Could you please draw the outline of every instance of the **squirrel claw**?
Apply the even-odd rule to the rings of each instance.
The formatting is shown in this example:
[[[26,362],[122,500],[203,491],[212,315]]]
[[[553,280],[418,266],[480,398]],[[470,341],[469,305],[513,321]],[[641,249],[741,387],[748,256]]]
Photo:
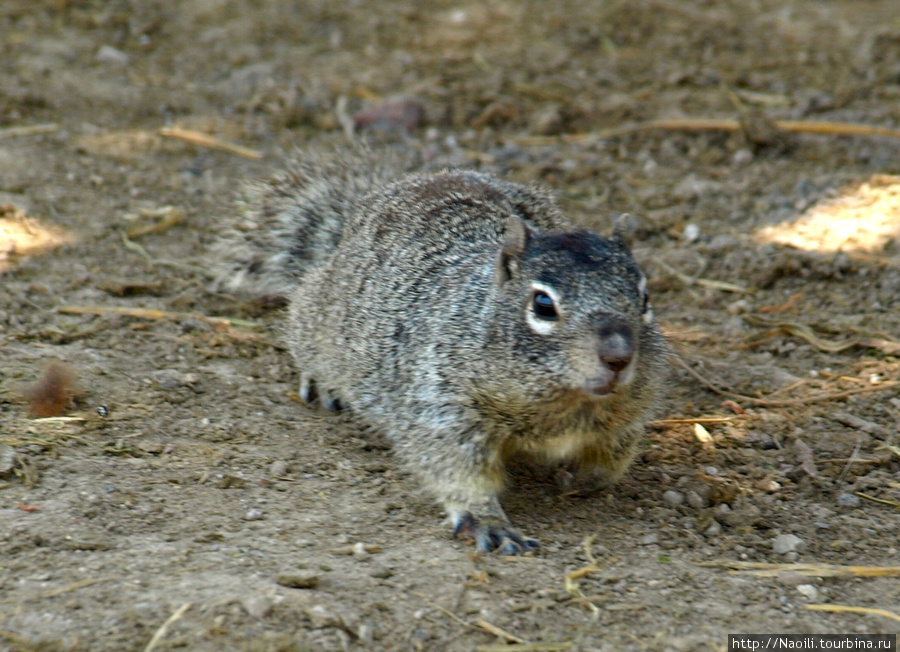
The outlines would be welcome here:
[[[480,524],[468,511],[457,517],[453,535],[455,539],[460,536],[474,538],[477,549],[481,552],[488,553],[496,551],[500,554],[514,556],[530,552],[540,548],[539,542],[533,538],[524,537],[503,523],[488,524]]]
[[[315,381],[304,374],[301,379],[299,395],[304,402],[311,405],[318,398],[318,394]]]
[[[323,407],[330,412],[339,412],[344,409],[344,405],[341,400],[332,396],[329,392],[324,392],[320,399]]]

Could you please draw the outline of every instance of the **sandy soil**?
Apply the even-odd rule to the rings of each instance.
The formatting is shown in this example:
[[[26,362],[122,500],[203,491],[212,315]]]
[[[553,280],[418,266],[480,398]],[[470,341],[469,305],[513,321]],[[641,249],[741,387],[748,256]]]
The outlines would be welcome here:
[[[897,633],[900,622],[885,615],[809,610],[810,604],[845,605],[900,613],[900,579],[794,566],[761,574],[728,571],[742,562],[900,567],[900,360],[900,139],[778,133],[765,118],[900,126],[900,24],[894,0],[652,0],[633,2],[320,2],[191,0],[175,3],[11,0],[0,5],[0,460],[0,648],[12,650],[332,650],[340,649],[465,650],[529,642],[534,650],[724,650],[728,632]],[[210,246],[231,214],[236,187],[275,169],[292,148],[346,142],[346,126],[362,111],[361,127],[398,127],[383,137],[418,157],[422,166],[468,165],[554,188],[576,220],[604,232],[618,213],[631,213],[638,257],[651,276],[655,310],[685,364],[676,364],[660,421],[649,425],[645,449],[626,479],[608,493],[587,497],[564,493],[539,469],[519,469],[504,503],[514,522],[545,545],[535,557],[477,556],[464,542],[452,541],[439,509],[395,463],[385,442],[343,417],[330,418],[297,404],[292,363],[280,344],[281,311],[215,292],[208,275]],[[35,418],[23,393],[53,358],[78,376],[63,418]],[[738,131],[659,129],[605,132],[651,119],[741,119]],[[197,131],[260,152],[260,160],[160,134],[166,126]],[[416,127],[404,136],[396,117],[370,117],[381,100],[401,95],[414,99],[402,116]],[[44,386],[50,404],[61,389]],[[208,317],[243,319],[228,326]]]

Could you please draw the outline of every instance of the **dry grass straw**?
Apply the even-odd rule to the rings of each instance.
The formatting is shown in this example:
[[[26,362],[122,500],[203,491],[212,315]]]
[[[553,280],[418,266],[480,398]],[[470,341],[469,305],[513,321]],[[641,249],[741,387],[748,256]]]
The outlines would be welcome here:
[[[210,136],[201,132],[175,127],[161,128],[158,133],[164,137],[179,139],[199,146],[227,151],[247,158],[257,160],[263,157],[261,152]]]
[[[45,599],[58,596],[64,594],[99,583],[110,581],[109,577],[105,579],[87,578],[86,579],[75,582],[66,586],[48,591],[40,595],[40,599]]]
[[[810,577],[858,578],[869,577],[900,577],[900,566],[849,566],[813,563],[782,563],[748,562],[725,560],[704,562],[696,564],[701,567],[728,569],[731,573],[740,573],[749,574],[761,577],[776,577],[783,572],[791,572]]]
[[[900,503],[893,501],[885,499],[878,498],[862,492],[855,492],[855,495],[870,501],[894,507],[900,510]]]
[[[900,621],[900,615],[893,612],[878,608],[873,608],[857,606],[824,604],[810,604],[804,605],[807,610],[822,611],[837,613],[856,613],[861,614],[876,615]]]
[[[153,320],[179,321],[196,320],[212,325],[215,331],[237,341],[261,344],[280,350],[287,349],[282,345],[271,341],[255,334],[233,328],[235,325],[243,328],[258,329],[263,328],[258,324],[244,319],[208,316],[197,313],[172,312],[154,309],[135,308],[108,306],[63,306],[56,309],[59,313],[76,315],[91,314],[95,315],[118,314],[140,319]]]
[[[477,652],[549,652],[569,650],[574,646],[574,642],[568,641],[566,642],[536,643],[518,644],[501,644],[483,645],[475,647]]]
[[[50,123],[46,124],[40,124],[0,129],[0,140],[8,138],[55,132],[60,128],[57,124]]]
[[[817,349],[827,353],[839,353],[852,348],[870,348],[878,350],[888,355],[894,355],[900,352],[900,342],[886,335],[877,336],[856,333],[861,336],[841,341],[833,341],[818,336],[809,325],[786,320],[771,320],[749,314],[746,319],[751,324],[767,328],[767,331],[753,335],[749,341],[750,345],[756,344],[777,334],[782,333],[800,338]]]
[[[170,626],[182,617],[187,610],[192,606],[191,603],[185,603],[174,612],[170,616],[156,632],[153,636],[148,644],[144,649],[144,652],[150,652],[155,648],[166,634]]]
[[[865,387],[835,392],[825,392],[809,396],[792,399],[771,399],[752,397],[721,388],[707,379],[691,367],[680,357],[674,356],[675,362],[710,390],[716,393],[739,401],[743,401],[759,407],[787,407],[805,405],[812,403],[842,399],[853,395],[885,391],[897,387],[900,383],[896,381],[887,381]]]

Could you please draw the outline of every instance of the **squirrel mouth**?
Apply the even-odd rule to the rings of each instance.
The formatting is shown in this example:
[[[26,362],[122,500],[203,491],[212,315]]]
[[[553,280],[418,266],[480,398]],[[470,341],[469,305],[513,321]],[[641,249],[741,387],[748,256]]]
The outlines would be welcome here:
[[[592,378],[586,380],[582,387],[583,391],[591,397],[601,397],[609,395],[614,391],[618,384],[618,374],[614,374],[612,378]]]

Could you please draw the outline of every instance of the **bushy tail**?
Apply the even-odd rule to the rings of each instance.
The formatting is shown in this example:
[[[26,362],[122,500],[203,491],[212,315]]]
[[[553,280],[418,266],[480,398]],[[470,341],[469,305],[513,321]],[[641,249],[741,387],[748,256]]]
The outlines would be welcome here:
[[[236,223],[227,230],[216,251],[218,284],[222,287],[261,296],[287,296],[305,273],[329,258],[340,240],[345,220],[373,188],[401,176],[409,164],[395,154],[359,148],[349,152],[304,152],[275,177],[248,185],[238,205],[239,213]]]

